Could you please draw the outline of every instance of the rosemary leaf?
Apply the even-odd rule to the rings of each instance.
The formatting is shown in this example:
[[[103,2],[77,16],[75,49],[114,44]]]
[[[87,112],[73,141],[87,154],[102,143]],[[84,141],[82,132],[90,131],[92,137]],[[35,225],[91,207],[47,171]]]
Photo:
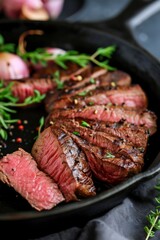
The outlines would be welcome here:
[[[147,216],[146,215],[147,222],[148,220],[148,225],[144,227],[144,230],[146,234],[146,236],[145,240],[149,240],[148,239],[153,237],[155,236],[155,232],[158,230],[160,230],[160,209],[159,211],[160,205],[160,197],[159,194],[156,198],[155,196],[155,201],[157,205],[155,206],[155,210],[151,210]],[[158,180],[158,182],[156,186],[155,187],[156,190],[159,191],[160,191],[160,180]]]

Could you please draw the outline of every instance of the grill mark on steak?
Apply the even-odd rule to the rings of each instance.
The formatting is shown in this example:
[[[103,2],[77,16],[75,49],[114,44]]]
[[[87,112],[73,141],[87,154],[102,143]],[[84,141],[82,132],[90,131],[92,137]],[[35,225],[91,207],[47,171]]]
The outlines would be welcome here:
[[[99,78],[101,76],[105,74],[107,74],[108,71],[106,69],[100,68],[93,68],[93,73],[88,77],[77,83],[69,88],[68,90],[75,89],[83,88],[84,87],[89,84],[90,84],[90,79],[94,78],[93,79],[95,80]]]
[[[102,121],[109,122],[113,122],[126,121],[126,122],[141,126],[145,126],[148,130],[150,134],[151,135],[155,133],[157,129],[156,121],[157,119],[156,115],[151,111],[147,109],[143,110],[136,110],[136,111],[130,108],[126,108],[122,106],[113,106],[97,105],[95,106],[87,106],[87,107],[83,109],[83,108],[70,109],[54,110],[48,115],[47,120],[48,122],[53,121],[57,118],[61,117],[68,118],[76,118],[78,117],[86,119]]]
[[[93,130],[94,129],[96,131],[100,131],[105,132],[112,135],[112,136],[116,136],[123,139],[128,142],[135,146],[135,147],[139,147],[146,150],[149,136],[149,132],[148,131],[144,126],[140,126],[133,124],[132,124],[125,122],[112,123],[108,122],[96,121],[88,120],[89,124],[91,124]]]
[[[36,163],[30,154],[23,150],[24,149],[19,148],[18,150],[14,152],[3,157],[0,161],[0,179],[6,184],[13,187],[19,194],[29,202],[32,207],[39,211],[44,210],[48,210],[52,208],[64,200],[64,198],[58,188],[56,183],[48,176],[43,172],[39,170]]]
[[[70,101],[70,97],[74,97],[72,96],[77,95],[83,92],[87,92],[86,93],[91,91],[95,89],[96,87],[96,85],[94,84],[90,85],[89,85],[83,88],[84,89],[79,89],[69,94],[62,96],[63,97],[59,100],[58,100],[57,101],[58,106],[63,108],[63,102],[67,100],[68,101]],[[50,96],[49,94],[47,98],[46,96],[45,103],[45,109],[47,113],[48,111],[48,113],[52,111],[53,110],[55,105],[56,105],[56,101],[55,99],[57,95],[57,99],[58,99],[58,93],[59,92],[53,92]]]
[[[101,121],[87,120],[87,124],[89,124],[89,127],[95,131],[98,131],[106,133],[112,136],[115,136],[138,148],[142,148],[142,150],[147,148],[148,138],[149,138],[149,134],[146,128],[141,126],[139,126],[125,122],[120,122],[116,123],[106,122]],[[76,118],[74,119],[70,119],[58,118],[58,121],[45,122],[45,128],[49,126],[58,122],[58,124],[63,125],[64,123],[70,126],[70,125],[74,128],[81,126],[83,126],[83,122],[86,122],[85,119]]]
[[[59,186],[61,190],[64,195],[67,202],[79,200],[78,199],[79,196],[84,197],[95,196],[95,188],[93,182],[91,178],[91,172],[88,164],[85,159],[84,153],[78,149],[77,145],[73,141],[70,137],[65,134],[62,130],[58,129],[53,129],[49,127],[42,132],[39,137],[34,144],[32,150],[32,154],[37,162],[39,167],[48,174],[52,177]]]
[[[142,170],[143,164],[142,162],[134,162],[129,158],[123,155],[123,156],[119,155],[119,153],[115,153],[113,154],[107,151],[109,150],[107,149],[98,147],[90,144],[79,136],[75,136],[75,135],[71,133],[67,132],[81,148],[85,153],[87,157],[90,166],[95,177],[101,181],[114,185],[120,182],[125,180],[129,177],[136,174]],[[111,155],[115,157],[107,157],[107,153],[111,154]]]
[[[106,89],[101,87],[90,91],[83,91],[83,88],[81,92],[82,93],[84,93],[84,96],[79,96],[80,92],[79,94],[75,94],[71,96],[57,100],[49,104],[50,106],[52,103],[52,107],[48,108],[46,104],[47,110],[48,112],[52,110],[52,109],[65,108],[63,109],[69,108],[73,108],[78,107],[80,108],[92,105],[103,105],[108,104],[121,105],[135,108],[136,109],[140,108],[143,109],[147,108],[147,98],[144,92],[141,87],[137,84],[137,85],[126,87],[119,87],[115,89],[110,89],[109,87]]]
[[[53,129],[54,127],[63,129],[64,131],[66,130],[71,133],[76,132],[77,132],[80,137],[88,142],[93,145],[101,148],[105,148],[110,151],[114,153],[118,153],[121,156],[125,156],[132,161],[136,163],[137,162],[143,165],[144,161],[143,159],[146,149],[139,148],[137,148],[125,142],[125,140],[118,137],[114,137],[109,134],[103,132],[95,131],[89,128],[86,128],[81,126],[77,126],[66,123],[61,123],[59,121],[52,125]]]
[[[117,70],[113,72],[106,72],[104,75],[104,69],[96,68],[95,67],[93,74],[79,82],[79,83],[73,85],[73,81],[69,81],[65,82],[65,88],[61,91],[54,90],[54,91],[47,94],[45,101],[45,108],[47,112],[50,112],[53,108],[54,103],[59,99],[59,103],[57,103],[57,107],[58,105],[62,105],[64,101],[70,102],[70,98],[72,98],[82,92],[86,91],[90,92],[94,90],[98,87],[102,90],[102,88],[108,89],[108,88],[112,87],[112,88],[117,86],[126,87],[130,85],[131,83],[131,77],[127,74],[121,71]],[[91,79],[95,77],[96,76],[94,80],[94,84],[91,83]],[[92,85],[91,87],[89,86]]]

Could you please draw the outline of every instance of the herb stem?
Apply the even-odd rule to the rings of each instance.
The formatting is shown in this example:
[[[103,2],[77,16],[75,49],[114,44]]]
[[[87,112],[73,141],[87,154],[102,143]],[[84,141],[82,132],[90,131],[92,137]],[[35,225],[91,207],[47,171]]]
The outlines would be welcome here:
[[[154,227],[155,226],[157,221],[158,221],[159,215],[159,213],[155,218],[151,226],[145,239],[146,240],[148,240],[151,236],[152,231]]]

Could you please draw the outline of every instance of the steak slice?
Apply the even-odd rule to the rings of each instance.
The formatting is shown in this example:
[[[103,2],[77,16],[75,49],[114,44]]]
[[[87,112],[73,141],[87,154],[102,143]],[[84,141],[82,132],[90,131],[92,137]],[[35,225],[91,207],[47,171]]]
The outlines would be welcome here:
[[[33,78],[45,78],[52,75],[57,71],[60,73],[60,77],[62,81],[65,81],[70,79],[74,76],[81,75],[79,74],[86,76],[91,73],[91,67],[90,65],[86,65],[88,66],[82,68],[78,65],[75,63],[71,62],[67,62],[67,68],[65,69],[59,66],[54,62],[49,62],[46,67],[41,67],[41,68],[37,70],[32,73]]]
[[[142,150],[147,148],[148,138],[149,138],[149,134],[146,128],[142,126],[139,126],[125,122],[112,123],[108,122],[99,121],[91,120],[87,120],[78,118],[74,119],[70,119],[59,118],[54,121],[49,123],[46,122],[46,123],[45,127],[49,127],[47,126],[54,124],[52,125],[58,124],[61,126],[65,125],[70,126],[72,126],[73,130],[78,132],[77,128],[82,127],[88,127],[93,130],[109,134],[109,135],[119,137],[117,138],[123,139],[123,141],[138,148],[142,149]]]
[[[42,94],[45,94],[50,91],[54,88],[56,87],[56,83],[49,77],[45,77],[47,78],[43,78],[35,79],[31,78],[20,80],[12,80],[12,82],[13,84],[11,89],[12,91],[13,96],[17,97],[19,102],[24,102],[24,101],[27,97],[32,96],[34,95],[34,91],[37,90]],[[11,81],[5,81],[5,85],[9,85],[7,84]]]
[[[51,126],[55,127],[55,125],[58,129],[58,127],[66,131],[74,134],[75,133],[83,139],[93,145],[102,148],[106,148],[110,153],[110,151],[113,153],[117,153],[121,156],[125,156],[130,159],[134,162],[138,162],[138,163],[143,165],[144,161],[145,160],[143,160],[146,149],[138,148],[137,148],[133,145],[129,145],[125,140],[118,137],[112,136],[110,134],[98,131],[93,130],[88,127],[78,126],[77,127],[64,122],[64,123],[60,124],[58,120],[56,123]]]
[[[75,95],[81,95],[81,93],[89,93],[94,90],[98,88],[104,89],[108,90],[110,88],[114,88],[117,86],[126,87],[130,85],[131,83],[131,77],[127,74],[124,72],[117,70],[113,72],[106,72],[106,70],[99,68],[94,68],[93,73],[88,77],[84,78],[76,84],[73,84],[73,81],[71,81],[65,82],[65,86],[63,90],[59,91],[56,90],[51,92],[47,94],[45,101],[45,108],[48,113],[55,107],[52,106],[56,104],[54,103],[57,102],[56,106],[62,107],[60,106],[64,107],[64,102],[71,103],[73,102],[73,98],[78,97]]]
[[[91,79],[94,79],[96,83],[96,80],[98,80],[100,76],[103,76],[104,74],[108,74],[108,71],[106,69],[98,67],[92,67],[92,72],[93,70],[92,74],[91,74],[85,78],[80,81],[69,88],[68,89],[68,90],[75,89],[79,89],[84,87],[91,83]],[[99,81],[97,81],[97,85],[98,85]]]
[[[62,110],[56,109],[58,110],[53,110],[48,116],[46,120],[47,122],[54,121],[54,119],[61,117],[66,118],[82,118],[86,119],[102,121],[108,122],[112,122],[126,121],[126,122],[140,126],[145,126],[148,130],[150,134],[151,135],[155,133],[157,129],[157,124],[156,122],[157,118],[154,112],[147,110],[149,109],[141,110],[136,110],[136,111],[130,108],[126,108],[122,106],[111,106],[101,105],[98,105],[94,106],[89,106],[83,109],[84,108],[66,109]]]
[[[68,132],[70,135],[78,145],[83,150],[87,157],[90,166],[93,173],[96,178],[103,182],[108,184],[115,185],[138,173],[142,170],[143,164],[144,163],[138,161],[134,162],[132,159],[118,153],[109,151],[107,148],[103,148],[95,146],[89,143],[85,140],[80,137]]]
[[[91,74],[88,78],[84,79],[75,85],[72,86],[71,89],[78,89],[83,87],[91,83],[91,79],[94,79],[97,85],[106,86],[106,85],[110,85],[117,86],[115,85],[124,86],[129,86],[131,83],[131,79],[130,75],[122,71],[118,70],[113,71],[109,71],[109,72],[102,68],[99,68]]]
[[[138,83],[137,85],[126,87],[119,87],[115,89],[104,89],[106,88],[95,89],[91,91],[82,91],[76,95],[69,96],[65,98],[63,98],[54,102],[52,102],[52,107],[47,111],[51,111],[52,109],[65,108],[84,107],[92,105],[102,105],[106,104],[121,105],[136,108],[134,109],[143,108],[143,109],[147,108],[147,98],[144,92]]]
[[[84,154],[78,147],[74,142],[73,139],[61,130],[56,128],[48,127],[41,133],[39,137],[34,144],[32,150],[32,154],[37,162],[39,167],[45,172],[50,175],[58,185],[64,195],[67,202],[72,201],[78,200],[78,197],[88,197],[93,196],[96,194],[94,185],[91,176],[91,171]]]
[[[0,161],[0,180],[12,187],[23,197],[29,202],[31,206],[39,211],[43,210],[47,210],[52,208],[64,200],[62,194],[58,188],[56,183],[48,176],[43,172],[38,169],[36,163],[30,154],[23,150],[24,149],[19,148],[18,150],[14,152],[3,157]]]

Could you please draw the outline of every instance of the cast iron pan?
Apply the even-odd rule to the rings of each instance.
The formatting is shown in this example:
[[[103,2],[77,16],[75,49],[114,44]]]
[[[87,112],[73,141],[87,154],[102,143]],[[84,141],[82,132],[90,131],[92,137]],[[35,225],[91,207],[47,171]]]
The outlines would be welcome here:
[[[70,23],[63,21],[34,22],[26,21],[4,21],[0,22],[0,33],[3,34],[7,42],[17,42],[19,35],[23,32],[30,29],[40,29],[44,31],[44,35],[40,36],[32,36],[28,37],[28,49],[34,49],[38,47],[49,46],[59,47],[68,50],[75,49],[81,52],[92,53],[99,47],[104,47],[113,44],[117,45],[117,50],[113,56],[110,64],[129,73],[132,77],[134,83],[139,83],[143,88],[148,96],[149,104],[148,108],[156,113],[158,120],[158,128],[157,133],[150,138],[149,144],[145,159],[145,167],[141,173],[116,186],[109,189],[104,189],[97,194],[97,196],[78,202],[65,204],[61,204],[51,210],[39,212],[31,208],[27,202],[23,199],[12,189],[1,183],[0,186],[0,218],[1,234],[5,226],[10,231],[5,231],[5,235],[8,234],[17,238],[25,239],[24,234],[23,237],[18,234],[20,230],[25,233],[26,237],[36,237],[55,232],[73,226],[81,226],[86,223],[89,219],[96,217],[122,202],[129,192],[142,182],[153,177],[160,172],[160,157],[159,152],[160,148],[159,144],[160,124],[159,126],[160,116],[160,65],[158,61],[149,54],[144,51],[113,35],[78,24]],[[20,111],[17,116],[23,120],[28,120],[28,125],[21,134],[15,127],[15,136],[21,136],[24,140],[22,144],[16,144],[9,140],[3,153],[15,151],[19,145],[29,152],[34,141],[35,131],[40,117],[45,114],[43,106],[39,106],[34,108]]]

